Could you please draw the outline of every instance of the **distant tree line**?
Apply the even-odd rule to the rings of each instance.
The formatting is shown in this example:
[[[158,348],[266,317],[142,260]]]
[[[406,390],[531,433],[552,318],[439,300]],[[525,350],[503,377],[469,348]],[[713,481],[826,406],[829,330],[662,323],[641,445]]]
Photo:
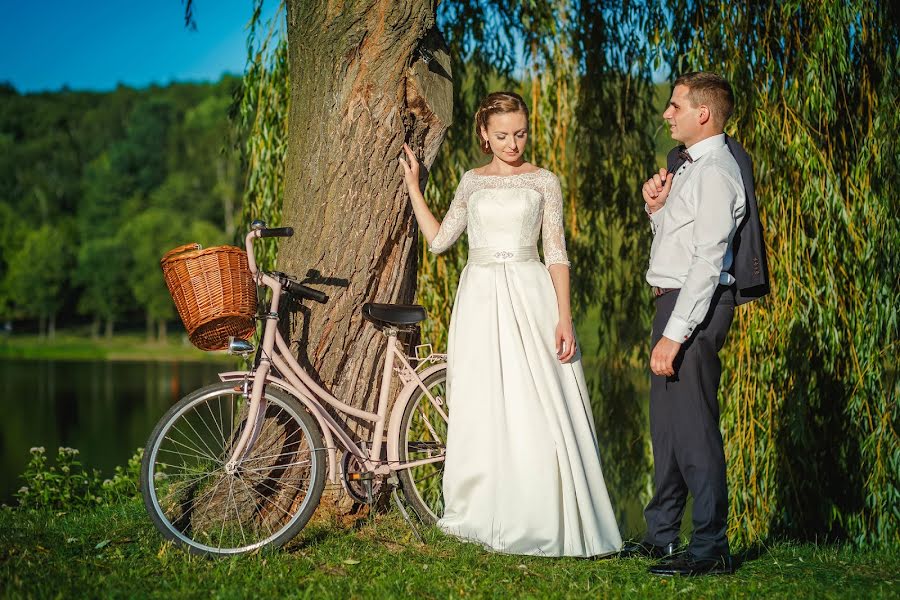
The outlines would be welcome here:
[[[165,338],[167,322],[176,317],[157,262],[163,253],[176,245],[195,241],[207,246],[232,240],[240,208],[243,184],[238,141],[233,138],[229,110],[240,79],[227,76],[215,84],[175,84],[138,90],[122,86],[108,93],[64,91],[23,95],[7,84],[0,84],[0,320],[34,328],[52,338],[58,324],[89,323],[92,334],[111,336],[117,325],[145,322],[148,337]]]

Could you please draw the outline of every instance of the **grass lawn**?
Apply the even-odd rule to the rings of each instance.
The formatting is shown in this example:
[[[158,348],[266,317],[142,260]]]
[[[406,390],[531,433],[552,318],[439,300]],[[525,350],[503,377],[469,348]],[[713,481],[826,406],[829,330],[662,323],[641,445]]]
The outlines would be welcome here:
[[[148,342],[145,336],[130,334],[117,334],[108,340],[104,338],[93,339],[85,335],[79,335],[69,332],[58,332],[54,340],[46,340],[34,335],[9,335],[0,337],[0,358],[48,359],[59,360],[129,360],[152,361],[156,360],[203,361],[234,361],[234,359],[223,352],[203,352],[191,345],[186,339],[182,339],[183,333],[172,333],[165,342]]]
[[[676,598],[900,598],[900,550],[858,550],[849,547],[780,543],[747,553],[735,576],[674,579],[658,578],[645,573],[650,561],[613,559],[597,561],[500,555],[447,538],[434,529],[425,532],[426,545],[418,543],[396,511],[348,523],[319,516],[283,550],[229,559],[209,559],[190,555],[163,541],[144,513],[142,503],[137,499],[117,507],[66,513],[32,513],[0,510],[0,595],[7,597],[197,597],[236,598],[252,597],[341,598]]]

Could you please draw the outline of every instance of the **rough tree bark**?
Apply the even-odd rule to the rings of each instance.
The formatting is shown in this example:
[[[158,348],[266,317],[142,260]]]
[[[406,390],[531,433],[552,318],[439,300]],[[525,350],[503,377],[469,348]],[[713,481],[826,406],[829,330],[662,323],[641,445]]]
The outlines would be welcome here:
[[[291,0],[287,1],[288,43],[291,89],[283,219],[297,231],[294,237],[283,241],[278,253],[279,269],[300,276],[331,296],[327,305],[314,305],[306,312],[302,330],[291,331],[301,363],[307,365],[334,394],[356,407],[373,410],[377,401],[378,371],[383,354],[383,337],[360,317],[363,302],[410,303],[415,298],[417,233],[398,161],[405,140],[418,153],[426,169],[432,164],[452,117],[452,90],[448,50],[435,24],[436,0]]]

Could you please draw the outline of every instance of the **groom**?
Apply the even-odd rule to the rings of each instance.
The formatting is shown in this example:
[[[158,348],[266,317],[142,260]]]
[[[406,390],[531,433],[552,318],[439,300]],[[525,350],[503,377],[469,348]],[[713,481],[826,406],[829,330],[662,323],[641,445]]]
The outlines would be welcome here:
[[[724,344],[737,304],[759,297],[768,291],[764,250],[753,188],[752,165],[746,151],[724,134],[724,126],[734,110],[734,95],[727,80],[713,73],[694,72],[678,77],[664,115],[673,138],[684,145],[671,151],[667,165],[645,183],[641,191],[654,235],[646,279],[652,287],[656,309],[652,332],[650,421],[654,460],[655,494],[644,511],[648,529],[643,542],[626,545],[621,555],[662,558],[649,572],[661,575],[694,575],[733,572],[726,533],[728,508],[724,451],[719,425],[718,389],[721,369],[718,353]],[[686,552],[676,553],[687,493],[693,496],[693,535]]]

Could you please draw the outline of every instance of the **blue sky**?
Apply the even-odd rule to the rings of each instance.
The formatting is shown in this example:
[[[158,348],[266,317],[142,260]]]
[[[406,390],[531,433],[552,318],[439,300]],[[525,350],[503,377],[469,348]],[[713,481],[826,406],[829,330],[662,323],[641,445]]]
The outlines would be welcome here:
[[[180,81],[216,81],[224,72],[238,74],[243,71],[246,53],[246,26],[252,14],[252,0],[193,0],[193,10],[197,31],[184,28],[184,8],[180,0],[102,0],[0,0],[0,81],[10,82],[21,92],[57,90],[64,86],[78,90],[110,90],[120,83],[136,87]],[[270,0],[264,5],[270,15],[278,5],[278,0]]]
[[[216,81],[225,73],[241,74],[245,66],[247,25],[252,13],[252,0],[193,0],[193,11],[198,30],[192,31],[184,27],[184,8],[181,0],[0,0],[0,82],[9,82],[20,92],[56,91],[65,86],[77,90],[111,90],[120,83],[134,87],[182,81]],[[279,5],[279,0],[265,0],[265,18],[271,17]],[[661,71],[654,76],[656,80],[666,79]]]

